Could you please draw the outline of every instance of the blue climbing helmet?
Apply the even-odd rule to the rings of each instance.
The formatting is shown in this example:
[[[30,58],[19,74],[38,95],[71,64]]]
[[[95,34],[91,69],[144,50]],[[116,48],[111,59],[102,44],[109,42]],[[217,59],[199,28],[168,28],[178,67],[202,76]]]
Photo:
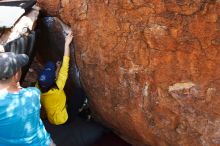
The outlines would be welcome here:
[[[46,63],[43,70],[40,73],[38,78],[38,82],[40,86],[44,88],[48,88],[53,85],[55,80],[55,76],[56,68],[55,63],[54,63],[50,61]]]

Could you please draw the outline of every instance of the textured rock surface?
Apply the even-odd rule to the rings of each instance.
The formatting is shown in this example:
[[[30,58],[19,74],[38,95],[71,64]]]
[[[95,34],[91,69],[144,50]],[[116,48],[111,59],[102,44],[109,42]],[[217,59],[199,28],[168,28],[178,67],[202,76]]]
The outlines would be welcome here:
[[[187,146],[198,145],[211,146],[220,145],[220,51],[220,0],[214,0],[105,0],[101,1],[77,0],[71,0],[71,2],[66,0],[50,0],[48,1],[38,0],[40,5],[50,14],[58,16],[67,24],[69,24],[76,35],[74,41],[76,48],[76,59],[80,70],[82,83],[90,98],[90,103],[94,112],[98,118],[129,142],[137,146],[141,145],[176,146]]]

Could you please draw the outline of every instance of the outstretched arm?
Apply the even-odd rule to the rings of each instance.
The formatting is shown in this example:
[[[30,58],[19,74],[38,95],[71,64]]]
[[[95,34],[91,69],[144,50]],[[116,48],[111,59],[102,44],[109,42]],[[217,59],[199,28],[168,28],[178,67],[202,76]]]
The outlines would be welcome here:
[[[66,37],[65,42],[64,55],[62,65],[57,78],[56,83],[58,87],[58,88],[62,90],[64,88],[66,81],[68,77],[69,64],[70,56],[69,58],[70,54],[70,46],[69,46],[72,41],[73,37],[72,33],[71,33]]]
[[[70,54],[70,43],[72,42],[73,36],[72,32],[70,32],[67,36],[65,40],[65,46],[64,50],[65,48],[64,52],[64,56],[68,56],[69,58]]]

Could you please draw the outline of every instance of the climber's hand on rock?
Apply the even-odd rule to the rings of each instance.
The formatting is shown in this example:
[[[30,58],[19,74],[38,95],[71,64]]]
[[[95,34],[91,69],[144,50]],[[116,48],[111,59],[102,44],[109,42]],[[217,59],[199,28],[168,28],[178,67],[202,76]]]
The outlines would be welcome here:
[[[71,32],[66,36],[65,41],[65,46],[69,46],[72,41],[73,37],[73,33]]]
[[[72,41],[73,37],[73,36],[72,32],[70,32],[65,39],[65,43],[64,56],[70,56],[70,46],[69,46]]]

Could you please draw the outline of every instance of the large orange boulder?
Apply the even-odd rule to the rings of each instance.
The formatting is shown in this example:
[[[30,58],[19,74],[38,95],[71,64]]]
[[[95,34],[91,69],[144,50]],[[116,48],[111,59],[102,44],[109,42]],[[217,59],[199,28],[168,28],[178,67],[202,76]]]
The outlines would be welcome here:
[[[88,0],[51,0],[47,1],[39,0],[39,5],[50,14],[55,15],[63,20],[66,24],[70,25],[75,35],[74,41],[76,52],[76,61],[80,71],[82,85],[85,89],[89,97],[91,107],[95,115],[99,119],[109,127],[113,129],[116,133],[135,146],[147,145],[158,146],[215,146],[220,145],[220,0],[104,0],[100,1]]]

